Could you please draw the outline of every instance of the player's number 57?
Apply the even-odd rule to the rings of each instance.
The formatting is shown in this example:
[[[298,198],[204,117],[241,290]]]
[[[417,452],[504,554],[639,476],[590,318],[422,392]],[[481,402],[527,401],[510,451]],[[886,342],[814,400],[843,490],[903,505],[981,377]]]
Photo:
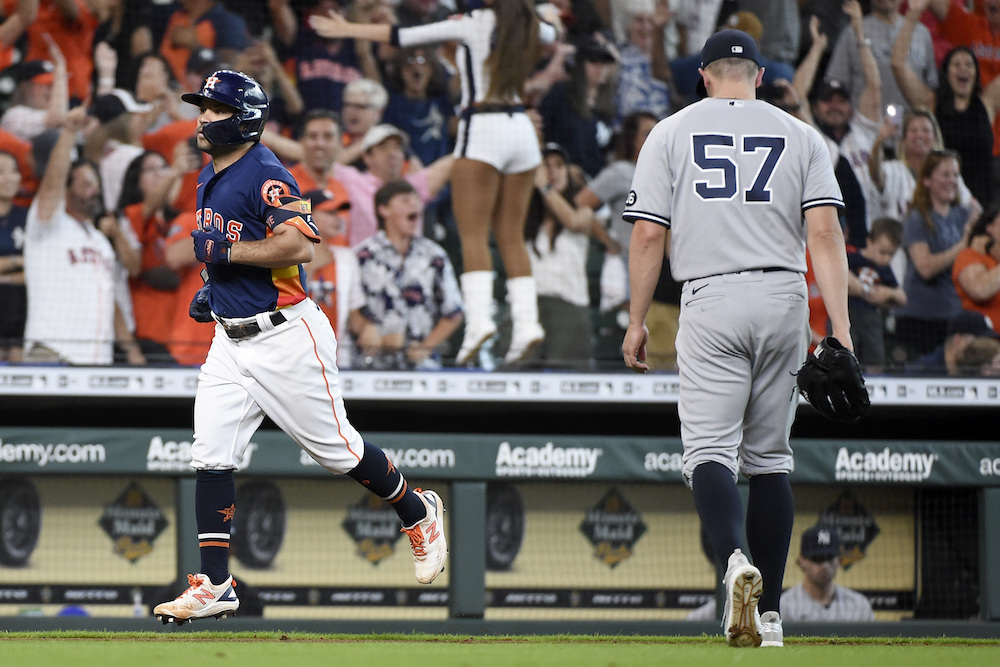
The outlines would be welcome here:
[[[719,182],[717,178],[695,181],[695,191],[702,199],[709,200],[721,199],[730,200],[738,193],[738,183],[742,181],[738,172],[739,167],[732,157],[724,155],[726,151],[735,153],[735,139],[734,135],[710,134],[694,134],[692,138],[693,160],[704,171],[720,171],[723,177],[722,185],[710,185],[711,181]],[[743,200],[747,203],[769,203],[771,199],[771,191],[767,186],[785,147],[785,138],[772,136],[743,136],[741,149],[744,154],[763,152],[764,157],[750,187],[743,191]],[[722,148],[714,156],[709,156],[709,148]]]

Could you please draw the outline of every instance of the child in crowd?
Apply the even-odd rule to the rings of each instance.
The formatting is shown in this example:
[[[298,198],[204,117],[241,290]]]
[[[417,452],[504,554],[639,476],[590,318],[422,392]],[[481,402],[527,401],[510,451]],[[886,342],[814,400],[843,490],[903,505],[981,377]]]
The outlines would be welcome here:
[[[886,361],[885,322],[889,308],[906,304],[906,294],[899,285],[890,265],[893,256],[902,243],[903,225],[896,219],[885,217],[874,220],[868,233],[865,248],[847,253],[851,274],[849,278],[849,310],[852,326],[852,337],[859,362],[871,371],[880,372]]]

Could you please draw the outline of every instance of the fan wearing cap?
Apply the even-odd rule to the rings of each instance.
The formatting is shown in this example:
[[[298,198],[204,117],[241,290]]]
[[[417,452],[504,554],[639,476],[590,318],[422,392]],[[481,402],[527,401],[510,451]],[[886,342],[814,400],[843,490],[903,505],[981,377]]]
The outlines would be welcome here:
[[[141,128],[144,123],[143,115],[153,111],[153,105],[138,103],[130,93],[122,89],[114,89],[107,94],[96,97],[89,112],[100,123],[87,135],[84,146],[84,156],[100,165],[105,211],[117,210],[125,172],[129,164],[144,151],[141,145]]]
[[[963,310],[948,320],[946,337],[943,343],[929,353],[906,365],[903,374],[925,376],[954,377],[962,374],[959,361],[971,343],[982,338],[1000,338],[1000,334],[995,333],[993,321],[981,312],[969,310]]]
[[[47,131],[57,130],[61,126],[69,107],[66,65],[58,46],[53,41],[50,56],[51,60],[34,60],[24,62],[17,66],[15,72],[17,83],[12,103],[0,119],[0,128],[28,141],[33,141]]]
[[[784,621],[866,622],[875,620],[871,604],[863,594],[835,583],[841,560],[841,541],[837,528],[824,524],[817,524],[804,531],[801,537],[800,552],[796,561],[803,575],[802,582],[788,589],[781,595],[781,614]]]
[[[448,182],[455,159],[453,155],[447,155],[418,170],[403,173],[409,139],[404,132],[389,124],[380,124],[369,130],[361,140],[362,158],[366,170],[362,171],[353,166],[338,164],[333,168],[333,176],[350,192],[351,200],[350,245],[354,247],[375,235],[379,229],[374,203],[374,195],[381,186],[390,181],[402,179],[410,183],[425,206],[432,201]],[[422,215],[416,233],[424,234]]]
[[[378,346],[378,331],[376,326],[364,319],[360,311],[365,302],[356,253],[346,245],[351,203],[346,192],[339,184],[337,190],[317,189],[306,192],[302,197],[311,201],[313,219],[323,239],[317,246],[313,260],[305,265],[310,295],[330,321],[338,340],[337,361],[339,369],[351,368],[355,337],[365,346]]]
[[[616,98],[618,87],[617,67],[620,60],[616,47],[602,39],[588,38],[579,43],[567,80],[556,82],[538,104],[538,111],[542,117],[544,141],[558,143],[566,148],[572,160],[590,177],[595,177],[607,163],[606,153],[611,141],[613,122],[617,115]]]
[[[835,166],[835,173],[844,197],[843,223],[848,244],[860,249],[865,245],[867,231],[870,227],[872,212],[877,212],[878,192],[868,168],[868,158],[875,140],[877,125],[882,117],[880,73],[870,49],[866,48],[861,55],[864,83],[856,108],[852,101],[852,93],[843,81],[831,79],[814,84],[827,41],[826,36],[818,32],[818,20],[814,18],[810,23],[813,40],[810,49],[796,71],[793,86],[801,99],[810,99],[809,113],[802,111],[824,135]],[[850,9],[851,25],[860,41],[864,36],[860,5],[856,0],[849,0],[844,7]]]
[[[755,95],[763,76],[757,44],[746,32],[725,29],[710,36],[702,50],[702,75],[709,96],[656,123],[640,150],[623,218],[633,224],[629,254],[629,324],[621,347],[627,368],[646,373],[647,315],[667,252],[673,278],[683,284],[676,344],[680,388],[678,401],[683,447],[683,476],[693,493],[695,507],[715,554],[729,560],[723,581],[725,602],[723,629],[727,643],[735,648],[784,645],[779,604],[794,516],[794,504],[788,474],[794,467],[789,435],[798,402],[795,377],[805,361],[809,339],[805,252],[808,248],[836,342],[852,350],[847,302],[848,265],[838,211],[843,205],[827,147],[816,129]],[[740,473],[750,480],[745,516],[736,483]]]

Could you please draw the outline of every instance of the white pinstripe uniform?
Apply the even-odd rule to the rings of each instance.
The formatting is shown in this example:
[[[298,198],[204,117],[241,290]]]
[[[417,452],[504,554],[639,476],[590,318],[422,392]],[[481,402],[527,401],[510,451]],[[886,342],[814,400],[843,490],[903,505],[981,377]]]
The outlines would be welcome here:
[[[639,155],[634,180],[623,217],[627,221],[647,220],[670,228],[670,255],[673,278],[684,282],[677,345],[680,386],[679,412],[684,450],[684,473],[688,483],[696,466],[712,460],[749,475],[789,472],[793,466],[789,435],[797,400],[794,374],[805,360],[808,339],[804,210],[817,206],[843,206],[827,148],[819,132],[764,101],[706,98],[661,121],[651,132]]]
[[[459,42],[456,58],[460,76],[462,117],[460,121],[454,155],[490,164],[502,173],[509,174],[525,172],[538,166],[542,161],[535,128],[517,99],[508,110],[485,113],[469,113],[488,95],[490,80],[485,63],[491,52],[491,42],[496,24],[496,17],[491,9],[479,9],[444,21],[408,28],[393,28],[392,43],[405,47],[452,40]],[[554,42],[557,35],[554,27],[541,21],[538,38],[544,43]]]

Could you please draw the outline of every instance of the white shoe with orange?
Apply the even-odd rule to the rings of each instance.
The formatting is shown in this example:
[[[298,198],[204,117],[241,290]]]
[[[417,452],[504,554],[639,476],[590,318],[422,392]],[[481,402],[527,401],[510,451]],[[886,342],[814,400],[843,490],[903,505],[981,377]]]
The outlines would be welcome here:
[[[230,615],[234,615],[239,606],[239,601],[235,593],[236,584],[231,575],[220,585],[213,585],[207,575],[199,574],[188,574],[189,588],[173,601],[160,604],[153,609],[153,615],[165,624],[172,622],[181,625],[186,622],[209,617],[220,619]]]
[[[416,579],[423,584],[431,584],[444,569],[444,564],[448,553],[446,539],[444,533],[443,504],[438,494],[429,490],[414,489],[415,493],[420,497],[427,510],[426,518],[411,527],[401,529],[409,538],[414,560]]]

